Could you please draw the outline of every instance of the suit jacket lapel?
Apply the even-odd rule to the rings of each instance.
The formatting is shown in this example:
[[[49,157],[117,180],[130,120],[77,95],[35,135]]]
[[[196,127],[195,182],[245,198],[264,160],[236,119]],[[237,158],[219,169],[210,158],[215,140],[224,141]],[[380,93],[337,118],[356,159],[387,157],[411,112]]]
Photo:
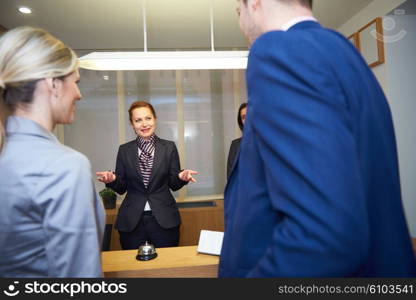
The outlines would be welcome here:
[[[149,181],[149,185],[148,188],[150,188],[156,172],[159,168],[162,161],[163,153],[164,149],[163,145],[159,139],[159,138],[156,137],[155,146],[155,151],[152,169]]]
[[[139,164],[138,150],[137,143],[135,142],[130,145],[127,155],[131,165],[136,171],[136,172],[141,183],[143,182],[143,180],[140,169]]]

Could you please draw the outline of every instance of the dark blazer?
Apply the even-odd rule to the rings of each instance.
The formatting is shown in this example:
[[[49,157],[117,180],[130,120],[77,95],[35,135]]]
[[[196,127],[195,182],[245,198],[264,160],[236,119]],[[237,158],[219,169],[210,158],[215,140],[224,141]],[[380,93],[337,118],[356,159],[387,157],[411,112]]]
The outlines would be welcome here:
[[[156,136],[155,152],[153,165],[148,188],[145,188],[142,177],[137,167],[139,163],[138,150],[136,140],[131,141],[119,147],[116,164],[116,181],[105,185],[111,188],[119,194],[124,194],[127,190],[127,194],[120,207],[115,225],[115,228],[124,232],[130,232],[135,228],[139,221],[143,212],[146,201],[148,200],[154,216],[162,228],[172,228],[180,225],[180,215],[174,198],[169,189],[176,191],[188,183],[179,179],[180,165],[178,152],[174,142],[161,139]]]
[[[227,179],[228,179],[231,173],[231,171],[238,153],[241,141],[242,138],[238,138],[233,140],[230,146],[227,162]]]
[[[251,47],[247,66],[248,110],[239,155],[225,190],[225,230],[219,272],[220,277],[331,277],[335,276],[412,277],[416,275],[415,261],[402,205],[395,138],[390,110],[385,96],[374,75],[353,45],[339,33],[323,28],[316,22],[307,21],[299,23],[286,31],[271,31],[260,36]]]

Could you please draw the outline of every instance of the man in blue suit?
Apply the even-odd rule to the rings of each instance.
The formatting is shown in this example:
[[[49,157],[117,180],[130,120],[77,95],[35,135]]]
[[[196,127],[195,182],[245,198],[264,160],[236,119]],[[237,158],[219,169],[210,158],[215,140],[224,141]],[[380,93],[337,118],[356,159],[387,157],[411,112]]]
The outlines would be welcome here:
[[[219,277],[312,277],[357,276],[391,277],[415,276],[415,262],[402,206],[395,139],[390,110],[382,90],[373,74],[352,44],[340,34],[320,26],[312,16],[310,0],[241,0],[238,5],[240,26],[252,44],[247,67],[248,111],[240,152],[225,191],[225,231],[219,270]]]

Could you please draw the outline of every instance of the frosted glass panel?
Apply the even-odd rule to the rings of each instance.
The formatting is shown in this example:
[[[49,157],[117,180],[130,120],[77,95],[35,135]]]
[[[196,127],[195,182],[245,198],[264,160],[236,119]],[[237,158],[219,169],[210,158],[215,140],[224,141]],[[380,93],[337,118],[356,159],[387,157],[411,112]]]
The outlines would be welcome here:
[[[116,89],[116,72],[100,72],[80,69],[81,80],[79,85],[83,98],[77,102],[77,107],[74,124],[64,126],[64,138],[65,144],[79,151],[88,157],[91,163],[93,172],[104,170],[115,169],[115,162],[119,144],[118,139],[118,107]],[[105,185],[96,181],[96,187],[99,192]]]
[[[177,137],[177,123],[176,100],[175,71],[125,71],[124,73],[126,93],[126,121],[126,137],[127,141],[137,138],[131,126],[128,116],[128,110],[130,106],[134,101],[141,100],[151,103],[156,111],[157,119],[157,125],[156,134],[161,138],[176,141]]]
[[[180,150],[178,128],[181,123],[184,127],[184,160],[180,162],[182,167],[198,170],[197,183],[188,184],[185,198],[223,194],[226,178],[226,162],[231,141],[241,135],[237,123],[237,109],[239,104],[247,100],[244,76],[244,70],[205,70],[185,71],[178,73],[182,81],[177,82],[177,73],[173,71],[124,71],[119,73],[82,70],[80,88],[83,98],[78,104],[75,123],[64,127],[64,143],[86,155],[90,159],[93,172],[115,168],[116,158],[119,145],[137,138],[128,119],[128,109],[133,101],[140,100],[149,101],[155,108],[157,116],[157,125],[156,134],[161,138],[174,141]],[[178,111],[177,98],[181,98],[176,92],[182,88],[183,92],[183,111]],[[119,129],[123,125],[125,129],[125,137],[119,137]],[[105,185],[96,181],[97,190],[101,190]],[[119,100],[125,106],[119,105]],[[180,195],[176,191],[174,196]]]
[[[229,149],[232,141],[233,140],[241,136],[241,132],[238,125],[237,120],[238,109],[241,103],[247,102],[247,97],[245,79],[245,72],[241,70],[228,70],[223,73],[221,78],[222,94],[223,99],[222,110],[222,114],[224,125],[224,147],[223,152],[224,154],[225,164],[227,161]],[[237,95],[234,94],[234,85],[237,85]],[[233,72],[235,73],[233,77]],[[223,170],[226,172],[226,169]]]
[[[195,169],[199,171],[198,182],[195,184],[188,185],[188,197],[205,195],[222,194],[223,192],[226,180],[226,160],[230,143],[235,136],[235,128],[236,116],[233,94],[232,73],[231,69],[226,71],[188,71],[184,72],[183,84],[184,94],[185,144],[186,160],[187,168]]]

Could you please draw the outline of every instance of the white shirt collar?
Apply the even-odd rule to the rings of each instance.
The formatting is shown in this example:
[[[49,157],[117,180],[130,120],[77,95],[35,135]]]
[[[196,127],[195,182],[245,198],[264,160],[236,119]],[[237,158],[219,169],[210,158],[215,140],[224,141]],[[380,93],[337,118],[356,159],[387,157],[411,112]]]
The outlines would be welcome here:
[[[281,30],[286,31],[295,25],[301,22],[308,21],[313,21],[317,22],[317,19],[311,16],[301,16],[293,19],[282,25]]]

